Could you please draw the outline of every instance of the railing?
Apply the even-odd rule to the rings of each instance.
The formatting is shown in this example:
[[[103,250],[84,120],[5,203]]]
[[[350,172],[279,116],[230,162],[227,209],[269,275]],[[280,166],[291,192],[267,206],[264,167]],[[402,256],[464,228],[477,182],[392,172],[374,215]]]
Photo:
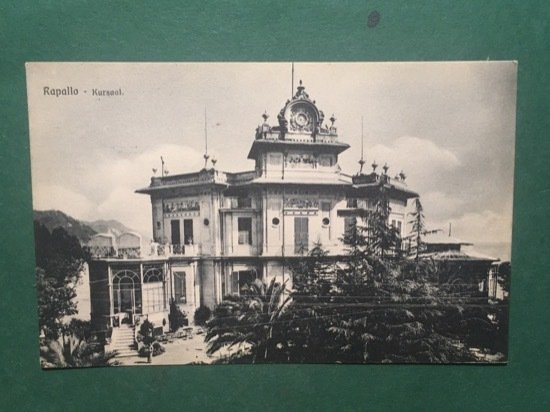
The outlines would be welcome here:
[[[118,257],[117,252],[117,250],[112,246],[85,246],[84,249],[94,258],[114,258]]]
[[[164,186],[169,186],[186,184],[207,183],[226,183],[226,174],[213,169],[209,170],[204,170],[200,172],[187,174],[159,177],[153,177],[151,180],[151,187]]]
[[[141,257],[141,248],[139,247],[128,247],[124,248],[119,248],[118,251],[117,256],[118,258],[127,259],[132,259]]]
[[[228,173],[227,176],[227,182],[233,184],[245,183],[251,181],[256,178],[260,175],[258,171],[254,170],[253,171],[249,171],[240,173]]]
[[[151,247],[150,256],[158,256],[162,257],[177,256],[198,256],[200,253],[200,245],[190,244],[191,245],[173,244],[164,244],[152,243]]]

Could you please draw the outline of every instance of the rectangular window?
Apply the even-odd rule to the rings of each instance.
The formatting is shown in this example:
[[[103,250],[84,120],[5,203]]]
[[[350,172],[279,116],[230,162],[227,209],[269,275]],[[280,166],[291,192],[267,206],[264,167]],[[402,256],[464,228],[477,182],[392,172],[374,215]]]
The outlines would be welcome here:
[[[344,242],[345,244],[349,244],[351,239],[349,239],[353,236],[356,229],[356,225],[357,221],[356,217],[352,216],[350,217],[345,217],[344,224]]]
[[[294,222],[295,244],[295,253],[299,254],[308,253],[308,244],[309,240],[308,231],[308,217],[295,217]]]
[[[194,243],[193,224],[193,220],[191,219],[184,219],[184,241],[186,245],[191,245]]]
[[[257,272],[254,270],[242,270],[240,271],[236,271],[232,272],[231,277],[231,294],[238,295],[243,294],[244,288],[253,283],[257,276]]]
[[[321,211],[324,212],[330,212],[331,208],[331,202],[329,201],[322,201],[321,204]]]
[[[179,245],[181,243],[180,234],[180,221],[179,219],[177,220],[171,220],[171,244],[175,245]]]
[[[401,236],[402,232],[402,223],[401,221],[397,221],[397,231],[400,236]]]
[[[252,218],[238,218],[238,244],[247,244],[252,245]]]
[[[183,304],[187,303],[186,286],[186,272],[174,272],[174,296],[175,302]]]

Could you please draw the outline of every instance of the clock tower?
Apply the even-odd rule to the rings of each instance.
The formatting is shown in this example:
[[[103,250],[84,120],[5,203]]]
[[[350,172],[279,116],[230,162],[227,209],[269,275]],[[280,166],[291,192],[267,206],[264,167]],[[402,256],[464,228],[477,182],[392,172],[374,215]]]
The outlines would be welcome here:
[[[256,170],[263,179],[274,180],[294,180],[305,182],[318,180],[327,183],[327,177],[338,180],[339,169],[338,162],[338,155],[350,146],[338,141],[337,129],[335,125],[336,119],[333,114],[329,120],[330,124],[324,123],[325,116],[308,94],[301,80],[295,94],[291,99],[287,101],[277,116],[278,124],[272,127],[268,122],[269,115],[265,112],[263,116],[264,122],[256,129],[256,136],[247,158],[256,160]]]

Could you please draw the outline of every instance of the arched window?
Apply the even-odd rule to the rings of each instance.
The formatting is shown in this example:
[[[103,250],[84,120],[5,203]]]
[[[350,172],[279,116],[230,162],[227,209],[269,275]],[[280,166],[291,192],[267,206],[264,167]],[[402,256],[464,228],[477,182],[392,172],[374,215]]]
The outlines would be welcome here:
[[[141,287],[139,275],[134,271],[126,269],[116,272],[113,278],[113,305],[114,313],[130,312],[133,313],[140,312],[141,308]]]
[[[155,267],[145,268],[143,279],[144,314],[158,312],[162,311],[166,308],[164,288],[164,278],[162,269]]]

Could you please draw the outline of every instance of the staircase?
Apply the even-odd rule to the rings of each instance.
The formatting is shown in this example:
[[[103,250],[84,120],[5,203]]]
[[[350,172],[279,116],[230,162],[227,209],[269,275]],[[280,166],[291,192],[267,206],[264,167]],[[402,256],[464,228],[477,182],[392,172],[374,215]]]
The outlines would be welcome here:
[[[136,349],[135,334],[135,327],[131,325],[124,324],[112,329],[111,342],[109,346],[108,350],[112,352],[117,351],[117,357],[122,357],[135,356],[139,355]]]

